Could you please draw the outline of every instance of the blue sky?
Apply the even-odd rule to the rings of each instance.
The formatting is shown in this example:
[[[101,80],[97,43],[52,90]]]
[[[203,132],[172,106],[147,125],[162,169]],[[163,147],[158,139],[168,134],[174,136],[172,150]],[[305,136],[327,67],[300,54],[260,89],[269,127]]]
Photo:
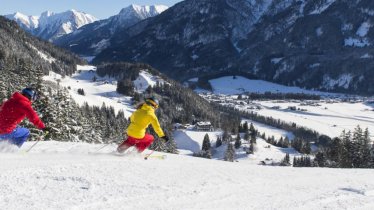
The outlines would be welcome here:
[[[121,9],[130,5],[130,4],[147,5],[156,5],[163,4],[161,5],[171,6],[183,0],[0,0],[0,15],[12,14],[15,12],[20,12],[27,15],[34,15],[39,16],[42,12],[47,11],[57,12],[57,13],[66,11],[72,9],[85,12],[94,16],[100,19],[108,18],[113,15],[118,14]]]

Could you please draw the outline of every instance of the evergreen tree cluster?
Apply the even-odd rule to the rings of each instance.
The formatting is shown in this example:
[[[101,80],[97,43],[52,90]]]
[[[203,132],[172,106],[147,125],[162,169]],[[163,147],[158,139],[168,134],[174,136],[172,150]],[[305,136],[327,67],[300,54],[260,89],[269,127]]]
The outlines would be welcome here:
[[[83,88],[79,88],[77,91],[79,95],[81,95],[85,96],[85,92]]]
[[[135,94],[135,87],[133,83],[130,79],[125,79],[118,81],[117,86],[117,87],[116,91],[121,94],[129,96],[134,96]]]
[[[266,142],[274,146],[284,148],[289,148],[291,144],[290,145],[290,141],[288,137],[287,136],[284,138],[283,139],[282,135],[278,141],[276,141],[274,136],[268,137],[266,139],[266,135],[264,132],[261,136]]]
[[[294,157],[293,162],[293,166],[296,167],[312,167],[313,165],[313,163],[310,157],[308,156],[304,156],[300,157]]]
[[[309,141],[306,141],[300,138],[296,138],[292,141],[291,145],[295,150],[303,154],[310,154],[311,152],[311,145]]]
[[[2,75],[7,74],[12,74],[12,76],[24,76],[28,77],[31,70],[37,69],[45,74],[51,71],[53,71],[62,75],[70,75],[76,71],[77,64],[84,64],[85,62],[76,56],[61,48],[55,46],[48,42],[40,40],[30,35],[19,27],[16,22],[9,20],[2,16],[0,16],[0,71]]]
[[[116,62],[114,63],[103,63],[97,66],[97,74],[101,77],[109,76],[110,77],[116,78],[119,80],[128,80],[133,81],[137,79],[141,70],[145,70],[149,71],[152,75],[157,75],[157,76],[161,75],[159,72],[149,65],[148,64],[140,63],[117,62]]]
[[[68,92],[65,88],[39,85],[37,89],[40,94],[39,97],[34,106],[41,116],[42,121],[46,124],[49,134],[46,139],[62,141],[84,141],[94,143],[109,143],[122,141],[124,138],[123,134],[128,124],[128,123],[123,111],[115,112],[113,107],[109,107],[104,104],[100,107],[94,106],[90,106],[86,103],[82,106],[80,106],[71,99]],[[34,127],[28,123],[28,125],[33,131],[37,132]]]
[[[210,159],[212,158],[211,149],[211,144],[210,139],[208,134],[205,134],[203,141],[202,147],[201,151],[198,152],[193,154],[193,156],[198,157],[200,157]]]
[[[288,152],[282,161],[281,160],[280,166],[290,166],[291,165],[290,161],[290,157]]]
[[[322,148],[316,155],[315,161],[318,166],[323,167],[353,168],[374,168],[374,150],[373,145],[371,141],[368,129],[363,130],[360,126],[357,126],[353,132],[349,131],[343,131],[340,137],[334,137],[331,141],[327,146]]]

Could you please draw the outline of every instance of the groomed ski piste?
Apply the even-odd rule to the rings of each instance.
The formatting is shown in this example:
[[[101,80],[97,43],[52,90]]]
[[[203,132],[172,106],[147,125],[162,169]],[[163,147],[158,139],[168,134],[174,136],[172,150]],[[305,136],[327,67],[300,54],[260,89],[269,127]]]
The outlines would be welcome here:
[[[300,168],[258,165],[265,159],[280,161],[288,152],[291,157],[301,155],[292,149],[283,149],[269,145],[262,139],[258,139],[254,155],[246,155],[242,148],[236,150],[236,162],[222,161],[226,146],[214,148],[216,137],[222,132],[200,132],[192,129],[181,129],[175,131],[174,135],[180,154],[170,154],[155,152],[145,161],[144,156],[152,151],[146,150],[143,154],[131,153],[122,156],[115,153],[116,145],[95,144],[54,141],[39,142],[30,152],[25,152],[36,142],[28,142],[20,149],[4,143],[0,143],[0,209],[38,209],[161,209],[187,209],[303,209],[374,209],[374,181],[371,169],[339,169],[317,168]],[[54,81],[65,87],[70,87],[70,94],[80,104],[86,103],[99,106],[104,102],[108,105],[114,106],[117,111],[123,109],[128,117],[134,110],[131,106],[129,97],[119,95],[115,91],[115,80],[110,78],[99,78],[96,82],[92,82],[95,66],[79,66],[80,73],[64,78],[52,73],[44,79]],[[207,133],[212,141],[212,160],[193,157],[192,153],[197,152],[201,149],[203,137]],[[291,133],[254,122],[256,128],[276,137],[283,136],[293,137]],[[136,88],[141,91],[145,86],[155,84],[149,72],[142,71]],[[83,88],[87,96],[77,95],[77,88]],[[157,158],[166,155],[165,159]]]
[[[0,209],[10,209],[14,210],[23,209],[74,209],[78,210],[91,209],[184,209],[188,210],[193,209],[310,209],[374,209],[374,183],[371,169],[348,169],[302,168],[260,166],[241,161],[235,163],[216,160],[211,160],[182,155],[167,154],[167,158],[163,160],[155,158],[144,160],[143,156],[134,154],[119,156],[112,154],[116,145],[110,145],[97,152],[102,145],[79,143],[50,141],[41,142],[28,153],[23,152],[34,143],[29,141],[21,150],[14,149],[10,151],[0,153]]]

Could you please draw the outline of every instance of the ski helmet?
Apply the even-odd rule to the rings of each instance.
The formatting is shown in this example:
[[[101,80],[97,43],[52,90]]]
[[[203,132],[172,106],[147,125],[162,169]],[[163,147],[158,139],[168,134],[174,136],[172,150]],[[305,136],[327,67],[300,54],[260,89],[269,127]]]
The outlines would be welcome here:
[[[150,105],[156,109],[159,107],[159,101],[154,97],[148,97],[150,98],[146,98],[145,101],[148,105]]]
[[[22,94],[26,96],[32,101],[38,100],[37,99],[37,92],[32,88],[25,88],[22,90]]]

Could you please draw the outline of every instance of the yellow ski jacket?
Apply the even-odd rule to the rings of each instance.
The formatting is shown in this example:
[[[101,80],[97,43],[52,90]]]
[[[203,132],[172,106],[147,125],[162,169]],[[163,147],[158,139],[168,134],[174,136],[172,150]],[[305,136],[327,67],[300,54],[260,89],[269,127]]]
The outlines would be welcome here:
[[[155,110],[149,105],[145,103],[144,103],[141,108],[137,110],[131,115],[130,120],[131,122],[127,130],[128,137],[129,136],[130,136],[134,138],[140,139],[144,138],[146,132],[146,128],[151,124],[153,128],[159,137],[161,137],[165,136],[165,135],[161,128],[158,120],[155,114]]]

